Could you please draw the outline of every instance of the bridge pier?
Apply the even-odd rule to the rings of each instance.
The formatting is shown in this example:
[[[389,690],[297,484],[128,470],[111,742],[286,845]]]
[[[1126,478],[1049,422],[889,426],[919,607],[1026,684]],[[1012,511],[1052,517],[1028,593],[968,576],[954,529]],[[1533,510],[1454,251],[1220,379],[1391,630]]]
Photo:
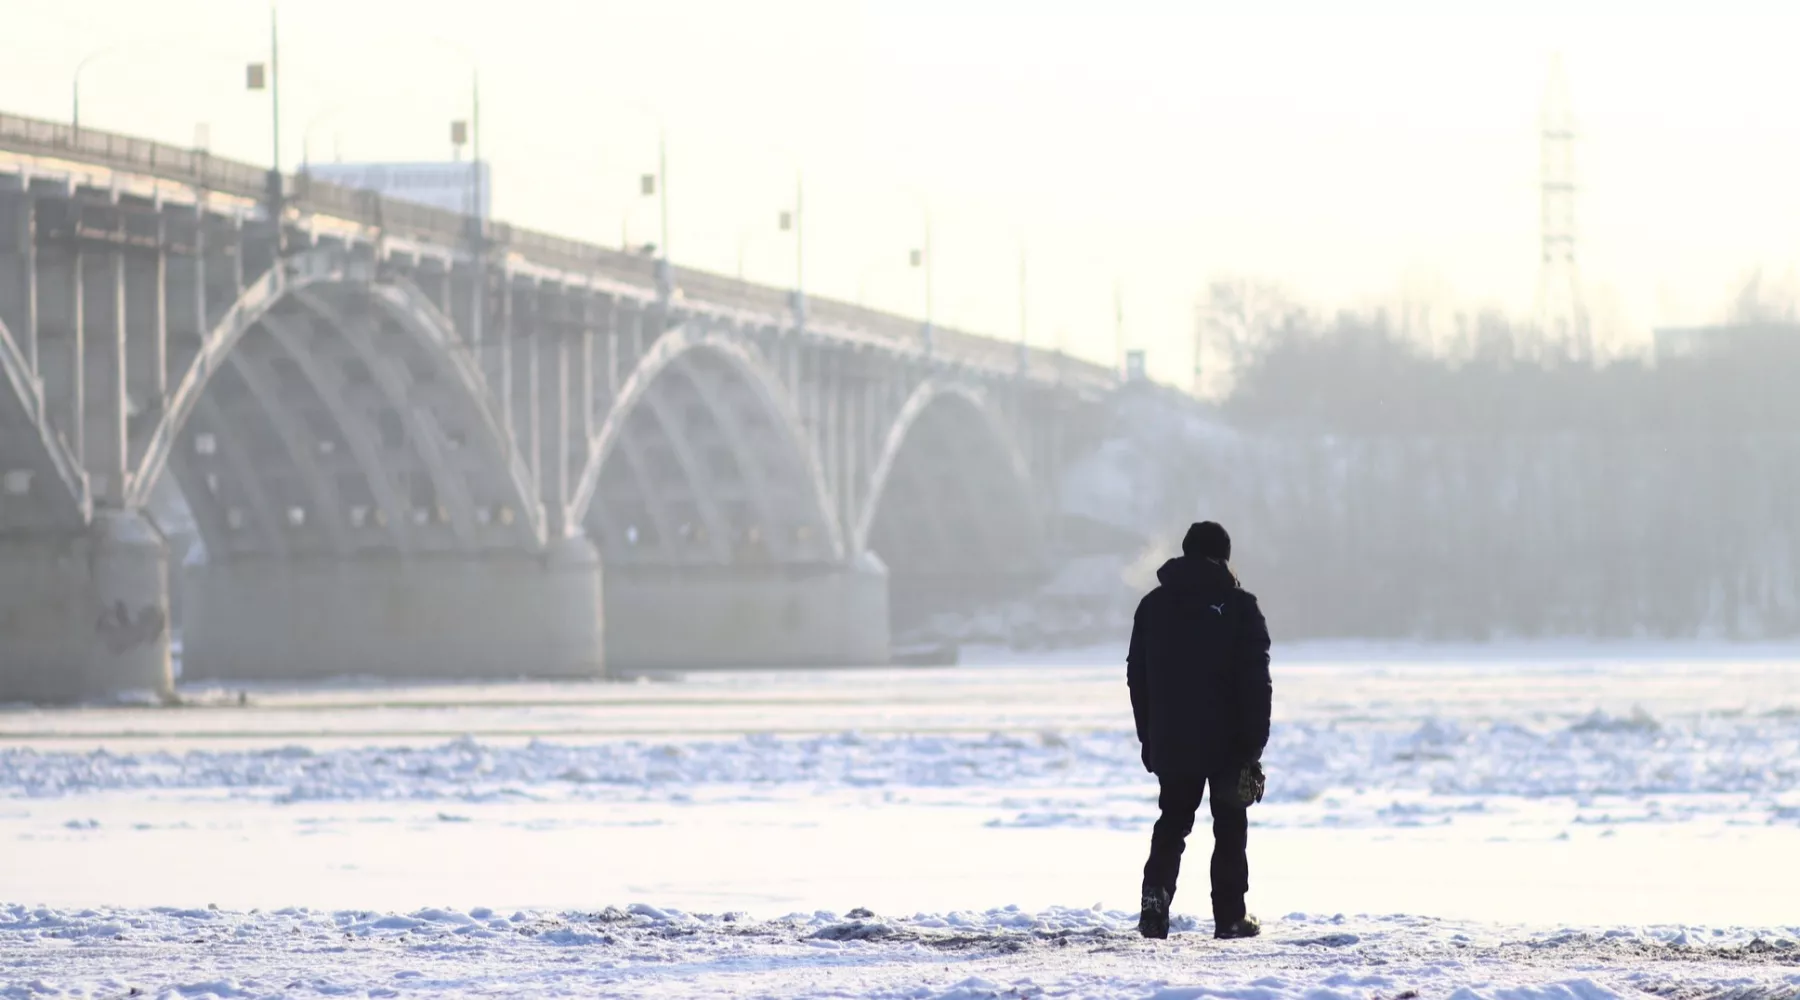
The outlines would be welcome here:
[[[69,533],[0,536],[0,701],[65,702],[142,691],[165,695],[171,688],[169,617],[168,548],[159,530],[138,511],[98,510],[87,528]]]
[[[601,573],[597,551],[587,539],[578,537],[552,543],[545,555],[501,552],[415,557],[309,559],[243,558],[185,568],[184,679],[297,679],[363,675],[397,678],[599,677],[603,672]]]
[[[608,571],[606,582],[608,663],[615,673],[722,667],[865,666],[889,662],[888,583],[886,568],[871,556],[854,566],[790,567],[625,568]]]

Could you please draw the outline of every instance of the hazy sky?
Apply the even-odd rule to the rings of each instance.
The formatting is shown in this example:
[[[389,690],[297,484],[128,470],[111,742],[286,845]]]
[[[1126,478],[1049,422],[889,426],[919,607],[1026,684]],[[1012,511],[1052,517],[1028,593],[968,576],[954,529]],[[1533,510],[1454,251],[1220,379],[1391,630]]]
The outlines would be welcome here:
[[[1349,5],[895,0],[636,0],[630,1],[285,0],[281,7],[284,167],[296,167],[307,135],[314,159],[447,159],[449,120],[468,115],[468,52],[481,65],[484,154],[492,161],[498,218],[608,243],[656,239],[655,204],[637,196],[637,174],[654,168],[659,122],[667,134],[672,250],[679,263],[791,284],[794,246],[775,226],[804,170],[808,290],[921,314],[924,282],[906,263],[932,214],[938,322],[1017,336],[1020,243],[1028,248],[1029,337],[1103,359],[1112,350],[1114,281],[1122,286],[1127,345],[1145,347],[1158,377],[1187,381],[1194,298],[1211,278],[1238,275],[1277,280],[1304,301],[1329,308],[1428,299],[1441,311],[1487,305],[1528,317],[1538,281],[1537,117],[1551,53],[1561,52],[1578,123],[1580,257],[1590,308],[1604,334],[1641,338],[1652,325],[1716,319],[1750,271],[1791,276],[1800,260],[1800,21],[1796,5],[1362,4],[1358,14],[1328,13]],[[88,53],[110,50],[82,74],[84,123],[188,145],[204,121],[214,152],[265,163],[270,151],[268,97],[244,92],[243,64],[267,57],[269,7],[258,0],[0,0],[0,110],[66,120],[72,71]]]

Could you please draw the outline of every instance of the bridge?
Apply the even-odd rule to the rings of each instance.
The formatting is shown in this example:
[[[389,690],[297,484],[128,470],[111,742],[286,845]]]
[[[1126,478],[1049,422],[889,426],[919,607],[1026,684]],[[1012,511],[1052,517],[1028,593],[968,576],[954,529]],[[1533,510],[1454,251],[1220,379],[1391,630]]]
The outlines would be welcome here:
[[[1115,372],[1051,353],[494,222],[487,222],[136,138],[0,114],[0,700],[57,700],[171,686],[170,546],[147,506],[160,481],[173,476],[201,539],[179,575],[184,677],[435,676],[595,676],[606,670],[727,665],[880,664],[889,658],[890,620],[1029,587],[1053,557],[1059,470],[1092,441],[1098,406],[1116,384]]]

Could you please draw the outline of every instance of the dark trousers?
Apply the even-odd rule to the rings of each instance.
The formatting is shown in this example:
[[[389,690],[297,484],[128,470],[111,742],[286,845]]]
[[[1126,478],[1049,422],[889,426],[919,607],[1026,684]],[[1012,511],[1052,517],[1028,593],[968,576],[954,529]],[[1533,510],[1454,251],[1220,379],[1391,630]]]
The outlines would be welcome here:
[[[1154,827],[1150,854],[1144,870],[1144,888],[1166,888],[1172,897],[1176,888],[1185,841],[1192,828],[1206,785],[1211,784],[1214,793],[1209,797],[1213,822],[1214,847],[1211,860],[1212,905],[1215,921],[1231,924],[1245,915],[1248,886],[1247,835],[1247,809],[1236,801],[1237,770],[1208,776],[1159,775],[1161,815]]]

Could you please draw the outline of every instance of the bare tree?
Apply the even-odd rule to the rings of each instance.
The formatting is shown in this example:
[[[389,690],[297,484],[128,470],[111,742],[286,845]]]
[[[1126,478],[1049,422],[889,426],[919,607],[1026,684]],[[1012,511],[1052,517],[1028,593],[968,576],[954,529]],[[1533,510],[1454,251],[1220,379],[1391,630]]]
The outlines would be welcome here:
[[[1239,372],[1253,363],[1272,332],[1295,323],[1303,312],[1278,285],[1255,279],[1239,277],[1214,280],[1197,306],[1195,350],[1196,393],[1206,396],[1229,394]]]

